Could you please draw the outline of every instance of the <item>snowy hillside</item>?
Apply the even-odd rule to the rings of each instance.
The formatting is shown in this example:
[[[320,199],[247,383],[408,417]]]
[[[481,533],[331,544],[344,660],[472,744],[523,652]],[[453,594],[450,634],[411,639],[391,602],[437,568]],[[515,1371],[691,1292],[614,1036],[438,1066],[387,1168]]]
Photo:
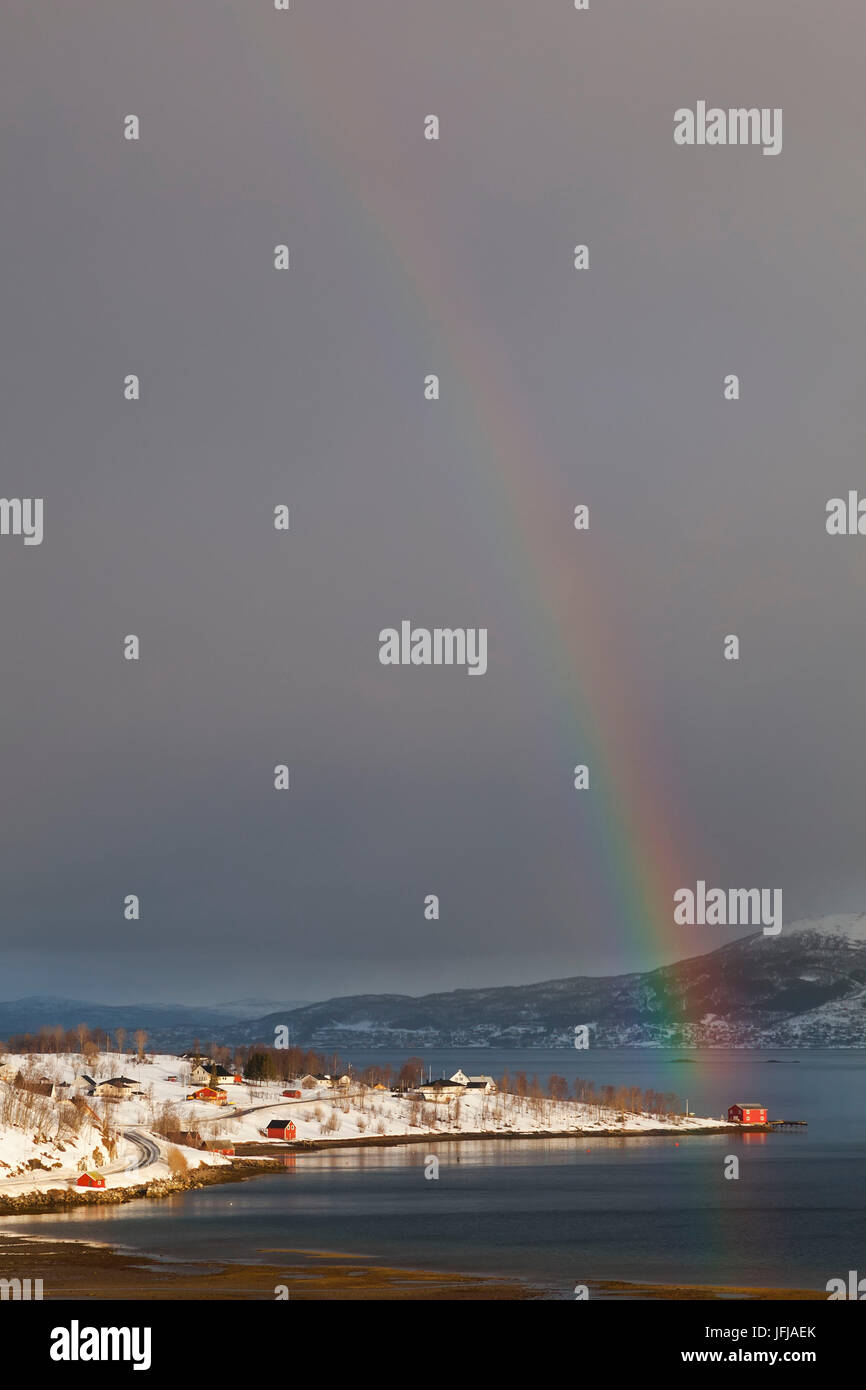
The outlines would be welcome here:
[[[828,916],[818,919],[810,919],[798,921],[784,927],[783,934],[789,937],[794,935],[815,934],[828,938],[860,943],[866,941],[866,913],[860,914],[840,914]]]

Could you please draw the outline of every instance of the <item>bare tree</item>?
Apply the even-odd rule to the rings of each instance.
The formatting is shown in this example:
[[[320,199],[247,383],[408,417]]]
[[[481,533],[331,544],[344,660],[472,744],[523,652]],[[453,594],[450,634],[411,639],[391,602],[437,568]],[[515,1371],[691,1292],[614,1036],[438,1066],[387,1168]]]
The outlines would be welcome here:
[[[414,1086],[423,1080],[425,1068],[423,1060],[417,1056],[412,1056],[402,1065],[397,1078],[398,1085],[405,1085]]]
[[[118,1027],[115,1031],[115,1038],[116,1040],[118,1053],[122,1054],[124,1050],[124,1044],[127,1034],[127,1030],[122,1027]]]
[[[138,1058],[140,1062],[144,1059],[145,1051],[144,1051],[148,1035],[144,1029],[138,1028],[134,1034],[134,1038],[136,1045]]]

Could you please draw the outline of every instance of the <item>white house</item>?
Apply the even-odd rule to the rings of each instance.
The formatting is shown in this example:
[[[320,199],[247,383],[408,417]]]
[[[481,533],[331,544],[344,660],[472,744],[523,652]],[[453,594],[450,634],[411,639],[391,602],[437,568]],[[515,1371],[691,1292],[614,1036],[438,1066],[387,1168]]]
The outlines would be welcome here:
[[[467,1086],[462,1082],[453,1078],[448,1080],[443,1078],[435,1081],[422,1083],[417,1087],[416,1094],[420,1094],[426,1101],[447,1102],[464,1094]]]
[[[491,1093],[497,1090],[496,1083],[492,1077],[486,1074],[468,1075],[461,1069],[459,1069],[450,1079],[454,1082],[474,1090],[481,1090],[486,1093]]]
[[[193,1067],[190,1071],[190,1081],[198,1085],[209,1085],[214,1074],[216,1074],[216,1080],[219,1087],[236,1084],[238,1074],[220,1064],[210,1063]]]

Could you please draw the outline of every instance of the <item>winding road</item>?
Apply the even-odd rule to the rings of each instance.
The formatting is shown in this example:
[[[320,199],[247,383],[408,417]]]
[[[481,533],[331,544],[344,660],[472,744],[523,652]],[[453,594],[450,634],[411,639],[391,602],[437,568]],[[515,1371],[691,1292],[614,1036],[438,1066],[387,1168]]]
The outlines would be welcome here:
[[[131,1129],[126,1129],[122,1131],[122,1136],[137,1148],[138,1154],[134,1160],[128,1160],[122,1163],[118,1170],[112,1166],[104,1171],[128,1171],[146,1167],[161,1161],[161,1156],[158,1144],[147,1134]]]

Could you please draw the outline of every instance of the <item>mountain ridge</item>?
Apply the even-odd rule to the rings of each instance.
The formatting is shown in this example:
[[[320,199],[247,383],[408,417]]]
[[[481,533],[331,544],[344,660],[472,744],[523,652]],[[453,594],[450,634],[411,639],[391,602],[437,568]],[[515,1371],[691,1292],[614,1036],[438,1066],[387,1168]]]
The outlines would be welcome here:
[[[39,994],[0,1003],[1,1037],[59,1026],[69,1030],[81,1023],[108,1031],[146,1029],[150,1047],[183,1051],[197,1036],[202,1043],[273,1044],[277,1028],[288,1028],[291,1042],[314,1049],[340,1050],[350,1056],[351,1048],[406,1050],[448,1046],[545,1047],[573,1046],[576,1026],[588,1025],[593,1046],[866,1047],[866,912],[802,920],[784,927],[780,936],[766,937],[759,929],[709,952],[650,970],[603,976],[573,976],[518,985],[467,987],[422,995],[366,993],[293,1006],[288,1001],[258,1018],[237,1017],[240,1007],[271,1004],[254,998],[207,1006],[153,1004],[109,1005]]]
[[[709,952],[648,971],[611,976],[576,976],[524,985],[465,988],[422,995],[366,994],[321,1001],[299,1009],[239,1023],[229,1030],[226,1042],[272,1042],[277,1027],[288,1027],[292,1041],[313,1048],[383,1047],[484,1046],[513,1047],[573,1045],[575,1027],[587,1024],[595,1046],[866,1046],[866,914],[838,914],[794,923],[772,938],[756,931]]]

